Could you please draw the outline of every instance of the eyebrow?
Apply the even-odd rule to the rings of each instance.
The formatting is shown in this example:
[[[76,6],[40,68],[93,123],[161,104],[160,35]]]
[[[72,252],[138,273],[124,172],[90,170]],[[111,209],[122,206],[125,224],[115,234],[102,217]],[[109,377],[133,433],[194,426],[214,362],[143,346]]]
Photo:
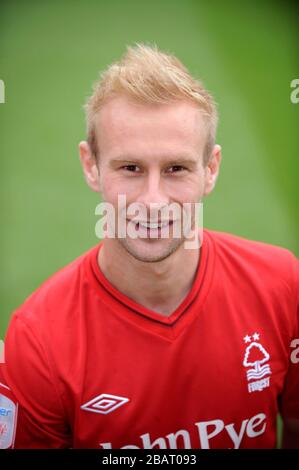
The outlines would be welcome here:
[[[168,165],[196,165],[199,161],[189,157],[179,156],[181,157],[173,158],[165,163]],[[120,163],[141,164],[145,164],[143,163],[145,162],[138,158],[135,158],[131,156],[124,157],[122,156],[123,157],[119,157],[113,158],[110,162],[110,164]]]

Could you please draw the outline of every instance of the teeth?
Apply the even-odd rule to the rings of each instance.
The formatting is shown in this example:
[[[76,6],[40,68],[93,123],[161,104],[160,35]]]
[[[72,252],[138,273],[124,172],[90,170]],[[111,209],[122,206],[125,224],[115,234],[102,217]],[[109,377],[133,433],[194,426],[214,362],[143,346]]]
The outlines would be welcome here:
[[[145,228],[154,229],[160,228],[164,227],[168,225],[168,222],[158,223],[149,223],[139,222],[139,225]]]

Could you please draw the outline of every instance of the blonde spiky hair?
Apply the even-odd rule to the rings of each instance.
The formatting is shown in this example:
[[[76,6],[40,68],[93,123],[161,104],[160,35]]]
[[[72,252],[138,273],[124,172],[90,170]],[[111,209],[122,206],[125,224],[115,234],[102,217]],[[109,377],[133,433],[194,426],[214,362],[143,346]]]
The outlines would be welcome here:
[[[212,97],[198,80],[194,79],[184,65],[173,55],[161,51],[155,46],[150,46],[142,44],[137,44],[133,47],[128,47],[126,52],[119,61],[112,64],[102,73],[99,80],[94,84],[93,93],[88,99],[85,107],[87,123],[87,140],[93,154],[97,157],[98,149],[95,124],[95,117],[105,102],[116,96],[125,94],[141,102],[148,103],[166,104],[185,99],[197,104],[205,120],[207,129],[207,138],[204,155],[204,164],[208,161],[215,142],[215,138],[218,118],[216,106]]]

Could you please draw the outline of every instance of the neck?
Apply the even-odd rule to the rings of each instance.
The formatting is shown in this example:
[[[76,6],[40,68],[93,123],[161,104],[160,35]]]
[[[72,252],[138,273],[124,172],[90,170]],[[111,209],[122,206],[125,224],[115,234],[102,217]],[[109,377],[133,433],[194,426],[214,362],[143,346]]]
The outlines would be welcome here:
[[[200,253],[199,249],[186,250],[182,245],[173,253],[167,258],[158,262],[143,262],[136,259],[131,255],[115,240],[105,239],[98,256],[98,263],[102,272],[111,284],[121,292],[139,304],[164,316],[169,316],[181,303],[188,294],[192,287],[196,274],[199,261]]]

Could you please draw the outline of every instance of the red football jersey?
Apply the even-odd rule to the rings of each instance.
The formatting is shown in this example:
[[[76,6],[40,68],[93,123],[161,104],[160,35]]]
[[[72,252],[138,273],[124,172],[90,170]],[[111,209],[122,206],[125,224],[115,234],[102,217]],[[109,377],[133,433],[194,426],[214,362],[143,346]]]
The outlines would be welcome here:
[[[0,447],[12,447],[16,423],[15,448],[159,448],[164,449],[187,448],[273,448],[276,444],[276,418],[279,411],[285,416],[299,418],[299,363],[291,359],[291,341],[299,336],[298,305],[298,261],[288,250],[222,233],[204,230],[200,261],[193,287],[182,303],[168,318],[140,305],[117,290],[104,276],[97,263],[98,245],[47,280],[13,315],[5,342],[5,362],[2,366],[0,380],[0,424]]]

